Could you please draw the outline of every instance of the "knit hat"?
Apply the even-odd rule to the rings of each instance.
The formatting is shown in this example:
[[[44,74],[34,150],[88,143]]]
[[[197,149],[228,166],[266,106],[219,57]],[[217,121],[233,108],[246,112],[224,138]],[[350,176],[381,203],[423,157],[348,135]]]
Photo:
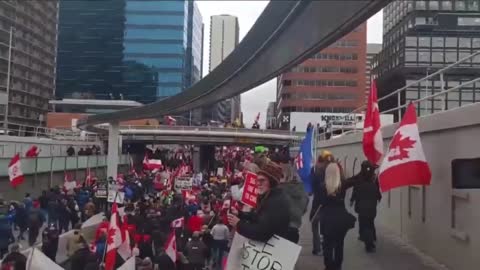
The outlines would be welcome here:
[[[266,176],[269,180],[274,182],[274,183],[278,184],[283,177],[283,171],[281,166],[280,166],[276,163],[272,161],[268,161],[263,164],[257,174]]]

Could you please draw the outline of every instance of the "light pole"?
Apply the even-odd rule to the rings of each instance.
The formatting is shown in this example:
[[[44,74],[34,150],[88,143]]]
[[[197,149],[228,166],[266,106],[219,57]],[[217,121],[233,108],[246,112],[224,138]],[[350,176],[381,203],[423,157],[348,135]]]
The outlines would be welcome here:
[[[5,129],[4,135],[8,135],[8,121],[9,101],[10,84],[11,76],[11,65],[13,38],[13,33],[14,29],[12,25],[10,28],[9,50],[8,60],[7,75],[6,94],[7,100],[5,105],[4,122],[4,131]]]

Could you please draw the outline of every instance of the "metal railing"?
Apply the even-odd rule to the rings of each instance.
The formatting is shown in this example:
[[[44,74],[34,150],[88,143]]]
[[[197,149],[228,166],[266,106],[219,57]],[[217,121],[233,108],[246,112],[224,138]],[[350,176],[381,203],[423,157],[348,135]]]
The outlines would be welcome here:
[[[94,133],[83,131],[74,131],[70,129],[66,128],[49,128],[41,126],[32,126],[14,123],[9,121],[8,127],[5,131],[4,123],[0,121],[0,135],[17,136],[23,137],[46,138],[55,140],[68,141],[75,141],[96,142],[100,140],[99,135]]]
[[[480,56],[480,50],[474,53],[461,59],[456,62],[439,69],[436,71],[422,78],[410,83],[378,99],[378,104],[383,101],[387,100],[387,99],[396,95],[397,97],[397,106],[380,112],[380,113],[385,114],[396,112],[398,122],[402,117],[402,109],[406,108],[409,104],[409,103],[402,104],[402,100],[401,96],[403,92],[406,92],[408,88],[419,85],[421,83],[430,80],[436,76],[440,76],[441,86],[441,91],[436,93],[431,94],[415,100],[409,100],[409,102],[416,104],[424,101],[431,100],[439,96],[444,96],[453,91],[460,90],[464,87],[480,81],[480,77],[469,81],[464,82],[448,89],[445,89],[444,74],[449,70],[477,56]],[[326,125],[322,126],[326,131],[321,134],[317,137],[320,140],[327,138],[326,133],[330,133],[330,138],[334,137],[334,132],[340,130],[342,135],[347,127],[342,123],[341,128],[335,129]],[[359,113],[362,113],[366,108],[366,104],[357,108],[345,116],[346,117]],[[355,119],[353,127],[349,129],[355,133],[364,128],[356,128],[358,123],[356,117]],[[433,107],[432,114],[436,113],[435,111],[435,107]],[[425,67],[429,70],[435,67]],[[442,110],[448,110],[448,108],[443,107]],[[445,99],[443,101],[445,104]]]

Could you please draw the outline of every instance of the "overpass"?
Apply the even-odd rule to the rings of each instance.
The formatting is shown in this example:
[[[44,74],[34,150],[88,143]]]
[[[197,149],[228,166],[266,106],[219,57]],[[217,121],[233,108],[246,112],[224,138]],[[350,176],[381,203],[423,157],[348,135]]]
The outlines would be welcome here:
[[[281,130],[272,130],[232,128],[223,128],[203,126],[195,127],[197,126],[120,126],[119,131],[122,136],[122,141],[127,143],[132,142],[157,143],[166,144],[190,144],[211,145],[215,144],[228,145],[232,144],[237,145],[256,145],[260,144],[265,145],[290,145],[302,139],[304,135],[304,133]]]

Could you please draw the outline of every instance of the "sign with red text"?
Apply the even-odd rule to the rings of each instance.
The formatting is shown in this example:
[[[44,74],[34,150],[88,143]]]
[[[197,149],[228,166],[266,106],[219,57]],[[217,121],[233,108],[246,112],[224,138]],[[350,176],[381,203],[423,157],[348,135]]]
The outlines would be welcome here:
[[[253,208],[255,208],[256,207],[258,194],[257,189],[257,185],[256,181],[257,179],[257,175],[253,173],[249,172],[247,172],[245,179],[245,183],[244,185],[242,197],[241,199],[242,203],[243,203]]]
[[[294,270],[297,261],[301,250],[301,246],[275,235],[266,242],[258,242],[244,237],[238,233],[236,233],[233,239],[227,260],[225,270]]]

